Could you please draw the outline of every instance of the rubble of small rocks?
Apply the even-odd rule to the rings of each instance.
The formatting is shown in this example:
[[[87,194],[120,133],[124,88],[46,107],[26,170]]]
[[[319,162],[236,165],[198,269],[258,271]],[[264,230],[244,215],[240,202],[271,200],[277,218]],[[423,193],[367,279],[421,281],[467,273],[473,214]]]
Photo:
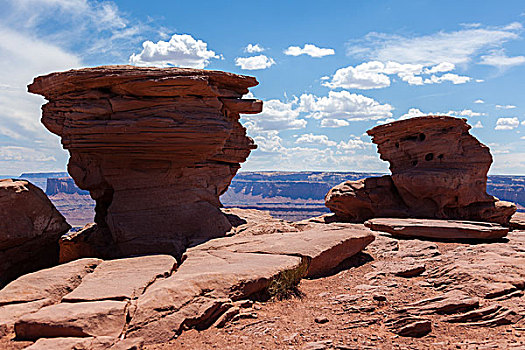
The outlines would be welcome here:
[[[377,146],[382,159],[390,163],[391,175],[354,181],[347,181],[331,189],[325,199],[326,206],[341,219],[359,222],[378,217],[454,219],[491,222],[508,225],[510,218],[516,211],[516,206],[508,202],[500,201],[486,193],[487,173],[493,160],[489,149],[469,133],[470,128],[465,119],[443,116],[426,116],[402,120],[377,126],[367,132]]]
[[[100,249],[101,255],[126,256],[135,254],[166,253],[180,256],[188,245],[211,238],[223,236],[232,226],[220,210],[219,196],[224,193],[237,171],[255,146],[252,139],[246,136],[246,130],[239,122],[240,113],[259,113],[262,109],[262,101],[242,98],[249,88],[258,84],[255,78],[223,72],[181,68],[141,68],[129,66],[103,66],[49,74],[36,78],[28,88],[30,92],[42,95],[49,101],[43,106],[42,123],[52,132],[61,137],[63,147],[70,152],[68,170],[78,187],[89,191],[96,203],[95,214],[96,229],[102,231],[99,235],[111,238],[113,246],[106,250]]]
[[[64,218],[56,209],[41,189],[24,180],[6,179],[0,181],[0,287],[15,278],[25,273],[58,264],[58,238],[70,229]]]

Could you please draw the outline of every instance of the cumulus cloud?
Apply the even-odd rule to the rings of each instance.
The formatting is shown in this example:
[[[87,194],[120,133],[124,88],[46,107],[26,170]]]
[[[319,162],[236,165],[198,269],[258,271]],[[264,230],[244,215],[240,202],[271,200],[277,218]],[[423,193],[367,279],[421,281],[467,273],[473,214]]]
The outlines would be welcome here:
[[[327,135],[317,135],[310,133],[306,134],[304,134],[299,136],[295,142],[298,143],[315,144],[329,146],[329,147],[337,145],[337,142],[330,140]]]
[[[496,105],[495,107],[499,109],[513,109],[517,107],[514,105]]]
[[[471,79],[470,77],[466,76],[462,76],[452,73],[447,73],[443,75],[438,77],[438,76],[433,75],[429,78],[425,79],[424,82],[426,84],[432,84],[436,83],[438,84],[443,82],[448,81],[456,85],[457,84],[463,84],[470,81]]]
[[[404,36],[373,32],[366,35],[362,40],[358,40],[348,43],[347,54],[383,62],[391,61],[414,64],[433,65],[448,62],[455,65],[469,63],[477,56],[502,45],[507,41],[519,39],[522,25],[516,22],[506,26],[496,27],[488,27],[467,28],[456,31],[448,32],[441,31],[433,34],[420,36]],[[483,60],[487,64],[502,64],[497,60],[487,59]]]
[[[264,51],[266,50],[262,47],[257,43],[258,44],[249,44],[245,47],[244,52],[251,53],[259,53]]]
[[[425,113],[420,110],[421,109],[415,108],[410,108],[408,112],[402,115],[399,119],[400,120],[408,119],[422,116],[429,115],[429,113]]]
[[[291,46],[287,48],[284,52],[285,55],[297,56],[302,55],[306,55],[317,58],[335,54],[335,50],[330,48],[321,48],[316,46],[312,44],[305,44],[303,48],[296,46]]]
[[[266,69],[270,67],[275,64],[274,60],[264,55],[257,55],[259,56],[245,57],[237,57],[235,60],[235,64],[245,70],[257,70]]]
[[[320,97],[310,94],[303,94],[299,99],[300,110],[307,113],[306,118],[325,119],[333,119],[358,121],[365,120],[374,120],[391,117],[393,107],[388,104],[382,104],[371,98],[362,95],[356,94],[343,90],[339,92],[334,91],[330,91],[328,96]]]
[[[518,127],[520,123],[517,117],[504,117],[502,118],[498,118],[497,122],[496,123],[495,130],[512,130]]]
[[[479,121],[473,125],[472,128],[483,128],[483,125],[481,121]]]
[[[483,104],[486,102],[484,100],[480,99],[476,100],[475,99],[474,103],[479,104]]]
[[[383,73],[385,67],[383,63],[375,61],[373,61],[354,66],[356,67],[351,66],[337,70],[331,80],[321,84],[330,88],[359,89],[371,89],[382,88],[390,86],[390,78]]]
[[[365,142],[361,139],[357,137],[353,137],[346,142],[342,141],[336,147],[340,150],[351,150],[364,149],[371,146],[371,143],[367,142]]]
[[[203,68],[209,65],[211,59],[219,59],[220,57],[213,50],[208,50],[207,43],[201,40],[193,38],[190,34],[174,34],[169,41],[160,40],[156,43],[148,40],[142,44],[143,49],[140,53],[131,55],[129,59],[129,63],[139,66],[147,66],[168,67],[172,66],[179,67]]]
[[[321,122],[321,127],[326,128],[331,128],[344,127],[349,125],[351,124],[347,121],[342,119],[322,119]]]
[[[457,75],[452,73],[447,73],[437,77],[434,73],[442,73],[455,69],[455,65],[451,63],[445,62],[435,65],[426,67],[421,64],[406,64],[390,61],[386,63],[378,61],[371,61],[354,66],[349,66],[344,68],[338,69],[331,78],[321,80],[325,81],[321,84],[332,89],[338,88],[351,89],[373,89],[382,88],[390,86],[391,81],[389,76],[396,75],[403,81],[411,85],[435,84],[449,81],[455,84],[461,84],[470,81],[471,77]],[[425,80],[422,75],[429,75],[433,74]]]
[[[300,112],[295,106],[295,101],[285,102],[275,99],[264,101],[262,113],[255,115],[244,115],[242,119],[250,121],[253,125],[252,130],[273,130],[296,129],[301,129],[305,127],[308,121],[299,118]]]
[[[475,117],[484,116],[485,114],[486,113],[476,112],[475,112],[470,109],[463,109],[465,110],[457,111],[452,111],[452,110],[445,114],[450,115],[452,115],[466,117]]]
[[[453,63],[447,62],[443,62],[424,70],[425,74],[429,74],[442,73],[451,71],[455,69],[455,65]]]

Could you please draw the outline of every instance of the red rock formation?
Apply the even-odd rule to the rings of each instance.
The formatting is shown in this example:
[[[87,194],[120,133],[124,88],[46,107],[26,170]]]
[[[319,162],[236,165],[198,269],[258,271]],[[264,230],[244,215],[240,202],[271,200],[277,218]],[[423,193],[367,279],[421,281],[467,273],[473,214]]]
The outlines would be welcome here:
[[[381,179],[390,186],[379,186],[368,178],[365,182],[346,183],[336,186],[327,194],[326,205],[339,216],[346,219],[361,221],[374,217],[402,217],[463,219],[494,222],[507,225],[516,208],[513,204],[500,201],[486,193],[487,175],[492,159],[489,149],[469,133],[470,128],[465,119],[443,116],[427,116],[393,122],[375,127],[367,132],[377,146],[382,159],[390,162],[391,182],[385,176]]]
[[[80,188],[88,190],[97,203],[95,220],[99,229],[109,231],[117,249],[116,255],[155,253],[181,254],[184,248],[193,242],[223,235],[232,227],[220,210],[219,196],[225,192],[232,178],[255,146],[252,139],[246,136],[245,129],[238,121],[240,113],[259,113],[262,108],[262,101],[240,99],[251,87],[257,85],[256,78],[215,71],[175,68],[140,68],[128,66],[106,66],[56,73],[36,78],[29,87],[29,91],[46,97],[50,101],[43,106],[42,122],[48,129],[62,138],[63,147],[70,152],[68,171]]]
[[[24,180],[5,179],[0,181],[0,287],[7,282],[25,273],[51,266],[58,263],[58,238],[71,228],[46,196],[41,189]]]

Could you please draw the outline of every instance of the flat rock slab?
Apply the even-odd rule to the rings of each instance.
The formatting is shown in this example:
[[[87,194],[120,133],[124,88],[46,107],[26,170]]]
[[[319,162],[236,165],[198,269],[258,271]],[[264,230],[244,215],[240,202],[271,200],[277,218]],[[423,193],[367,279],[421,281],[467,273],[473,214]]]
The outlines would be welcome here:
[[[80,284],[85,275],[92,272],[102,260],[87,258],[77,260],[69,263],[42,270],[22,276],[10,283],[0,291],[0,306],[13,303],[19,303],[47,299],[51,301],[57,301]],[[3,319],[2,310],[0,307],[0,319]]]
[[[176,267],[176,261],[172,256],[164,255],[149,256],[103,261],[92,274],[87,275],[79,286],[70,293],[63,297],[63,301],[68,302],[106,300],[123,300],[136,298],[143,293],[144,289],[160,277],[168,277]]]
[[[508,228],[492,223],[468,221],[421,219],[378,218],[369,220],[364,224],[372,230],[386,232],[396,236],[430,238],[444,240],[465,240],[469,239],[482,240],[495,240],[506,236],[509,231]]]
[[[231,237],[212,240],[195,248],[201,250],[226,250],[234,252],[272,254],[298,256],[308,259],[309,263],[307,277],[311,277],[321,275],[330,271],[346,259],[361,251],[375,239],[372,232],[362,225],[352,225],[352,227],[339,227],[335,226],[330,229],[322,229],[318,228],[300,232],[277,233],[273,234],[261,235],[254,237]]]
[[[15,330],[17,338],[25,340],[35,340],[40,338],[57,337],[75,337],[106,336],[117,337],[122,333],[126,320],[126,302],[114,301],[99,301],[95,302],[62,303],[45,307],[34,313],[25,315],[18,320],[15,325]]]

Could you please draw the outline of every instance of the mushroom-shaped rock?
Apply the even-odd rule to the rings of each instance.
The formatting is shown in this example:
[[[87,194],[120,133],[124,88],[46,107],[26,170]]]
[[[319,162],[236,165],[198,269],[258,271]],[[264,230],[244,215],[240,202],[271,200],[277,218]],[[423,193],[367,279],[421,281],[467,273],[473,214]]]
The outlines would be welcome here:
[[[135,254],[164,253],[180,255],[188,244],[214,237],[221,236],[232,227],[220,210],[219,196],[225,192],[235,174],[255,146],[252,139],[246,136],[246,130],[239,122],[240,113],[259,113],[262,109],[262,101],[242,98],[249,88],[258,84],[255,78],[223,72],[178,68],[141,68],[129,66],[104,66],[54,73],[36,78],[29,88],[30,92],[43,95],[49,102],[43,106],[42,122],[52,132],[61,137],[63,146],[71,155],[67,169],[79,187],[89,191],[96,204],[95,223],[113,242],[115,255],[123,256]]]
[[[5,179],[0,181],[0,287],[15,278],[23,274],[54,265],[58,263],[58,238],[71,228],[64,218],[57,210],[41,189],[24,180]]]
[[[500,201],[486,192],[487,176],[492,160],[489,149],[468,132],[470,128],[465,119],[446,116],[424,116],[381,125],[367,131],[378,148],[381,159],[390,162],[391,181],[387,181],[388,176],[373,182],[368,179],[361,183],[341,184],[330,191],[326,198],[326,205],[340,217],[351,220],[360,221],[375,217],[403,217],[457,219],[484,221],[507,224],[517,208],[511,203]],[[352,203],[345,206],[343,202]],[[381,182],[386,185],[378,186]]]

